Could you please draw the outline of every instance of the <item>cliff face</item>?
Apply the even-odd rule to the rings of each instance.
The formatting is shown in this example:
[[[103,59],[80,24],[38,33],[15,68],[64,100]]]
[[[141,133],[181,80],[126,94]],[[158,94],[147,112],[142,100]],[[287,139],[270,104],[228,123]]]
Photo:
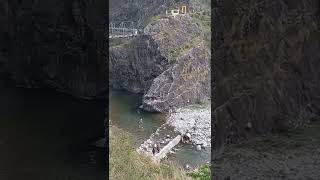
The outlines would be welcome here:
[[[148,36],[141,36],[137,38],[124,40],[127,41],[119,45],[111,46],[109,50],[109,83],[110,87],[117,89],[124,89],[136,93],[143,93],[151,86],[152,80],[164,71],[165,71],[169,64],[165,58],[161,54],[158,50],[158,46],[153,39]]]
[[[220,146],[226,143],[233,143],[255,134],[264,134],[270,132],[300,127],[309,121],[320,115],[320,22],[320,3],[316,0],[307,1],[291,0],[244,1],[238,0],[226,0],[222,1],[214,1],[215,9],[213,13],[215,31],[213,39],[213,62],[215,70],[214,80],[216,85],[213,100],[216,104],[215,117],[216,145]]]
[[[72,94],[76,96],[89,98],[97,96],[102,92],[108,88],[107,79],[107,67],[106,56],[102,53],[106,48],[106,41],[103,36],[105,30],[103,24],[104,23],[105,7],[104,1],[79,1],[73,0],[61,1],[51,0],[49,1],[36,1],[32,2],[6,1],[1,3],[1,7],[8,22],[1,25],[2,44],[1,59],[4,68],[19,85],[27,87],[49,87]]]
[[[134,39],[111,43],[109,58],[109,68],[110,86],[114,88],[123,89],[139,93],[144,93],[142,105],[145,110],[156,112],[165,112],[172,108],[176,108],[191,104],[208,100],[211,92],[210,79],[210,45],[209,41],[210,37],[210,20],[209,16],[203,15],[191,15],[177,16],[176,18],[164,16],[162,11],[162,13],[152,17],[147,25],[144,29],[143,35],[138,36]]]

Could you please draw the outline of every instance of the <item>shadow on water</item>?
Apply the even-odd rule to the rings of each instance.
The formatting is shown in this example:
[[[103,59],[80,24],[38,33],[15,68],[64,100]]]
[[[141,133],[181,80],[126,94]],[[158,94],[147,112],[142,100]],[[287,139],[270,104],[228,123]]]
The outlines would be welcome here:
[[[75,180],[82,179],[99,180],[105,179],[106,175],[106,155],[104,149],[99,149],[89,146],[91,142],[104,135],[105,101],[91,101],[79,100],[52,90],[38,89],[27,89],[17,88],[9,82],[5,81],[0,81],[0,179],[2,180],[1,175],[12,180],[62,179]]]

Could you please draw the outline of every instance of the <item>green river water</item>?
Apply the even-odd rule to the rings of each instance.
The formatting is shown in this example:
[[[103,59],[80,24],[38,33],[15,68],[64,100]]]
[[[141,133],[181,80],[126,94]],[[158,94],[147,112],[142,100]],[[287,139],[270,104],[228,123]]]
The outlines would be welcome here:
[[[141,95],[132,94],[127,92],[119,91],[110,91],[109,96],[109,117],[111,120],[112,124],[132,134],[134,138],[136,143],[136,147],[139,147],[139,145],[149,138],[150,135],[155,132],[160,126],[166,122],[166,116],[162,114],[150,113],[144,111],[138,108],[141,104]],[[179,145],[176,153],[169,156],[169,159],[174,161],[184,167],[187,163],[193,167],[198,166],[210,161],[211,153],[211,149],[209,148],[200,151],[196,151],[194,146],[190,145],[185,145],[183,146]],[[143,119],[142,128],[139,128],[139,121],[141,118]],[[173,128],[168,128],[167,128],[169,132]]]

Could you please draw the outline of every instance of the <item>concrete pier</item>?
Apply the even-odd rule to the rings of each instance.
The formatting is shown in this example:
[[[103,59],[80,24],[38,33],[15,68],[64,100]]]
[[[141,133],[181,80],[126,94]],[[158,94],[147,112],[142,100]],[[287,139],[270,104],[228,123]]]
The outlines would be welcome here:
[[[175,147],[180,142],[182,137],[180,136],[182,135],[179,135],[177,136],[172,140],[164,147],[161,149],[159,153],[155,154],[154,159],[156,162],[160,162],[161,159],[165,157],[166,157],[167,153],[169,153],[171,149]]]

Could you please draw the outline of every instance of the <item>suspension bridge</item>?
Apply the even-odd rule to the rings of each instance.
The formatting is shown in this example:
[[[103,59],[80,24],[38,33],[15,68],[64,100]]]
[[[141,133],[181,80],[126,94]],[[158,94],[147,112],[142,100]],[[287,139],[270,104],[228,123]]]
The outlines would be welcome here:
[[[109,23],[109,39],[116,38],[124,38],[136,36],[138,35],[138,29],[136,29],[133,21],[114,21]]]

